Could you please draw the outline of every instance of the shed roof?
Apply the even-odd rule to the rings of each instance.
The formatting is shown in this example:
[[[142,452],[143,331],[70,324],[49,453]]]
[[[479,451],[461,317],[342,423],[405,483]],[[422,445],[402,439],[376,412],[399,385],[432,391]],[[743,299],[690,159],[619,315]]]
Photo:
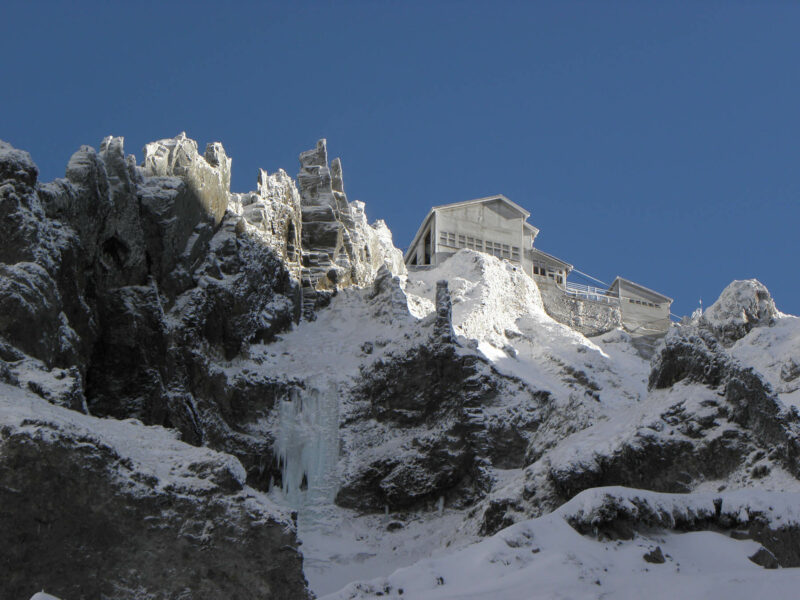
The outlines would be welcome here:
[[[619,294],[619,289],[620,283],[623,283],[645,296],[651,296],[656,301],[672,303],[673,299],[653,290],[627,279],[617,276],[609,287],[609,291],[613,291]]]
[[[553,262],[564,267],[567,272],[572,271],[574,267],[570,264],[560,259],[537,248],[532,248],[531,251],[534,259],[539,257],[547,261]]]

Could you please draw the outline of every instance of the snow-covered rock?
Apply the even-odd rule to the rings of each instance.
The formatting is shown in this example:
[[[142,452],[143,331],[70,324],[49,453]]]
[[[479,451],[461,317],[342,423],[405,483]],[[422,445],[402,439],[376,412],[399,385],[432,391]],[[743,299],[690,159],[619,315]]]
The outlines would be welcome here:
[[[401,252],[391,243],[391,234],[382,221],[370,226],[367,221],[362,201],[348,202],[344,189],[341,161],[337,157],[329,166],[326,139],[320,139],[315,149],[304,152],[300,155],[301,170],[297,177],[302,209],[302,244],[305,249],[303,277],[305,310],[307,315],[312,315],[314,309],[326,303],[331,291],[352,285],[363,286],[371,284],[380,267],[385,266],[395,275],[405,274],[405,268]]]
[[[603,488],[585,492],[552,513],[537,519],[519,523],[481,542],[450,553],[442,553],[381,578],[352,583],[337,592],[324,596],[322,600],[349,600],[379,598],[426,600],[476,598],[502,598],[506,600],[521,600],[531,598],[641,598],[644,590],[650,598],[715,598],[792,597],[797,581],[796,569],[765,570],[762,564],[779,553],[787,566],[797,564],[797,548],[785,544],[785,534],[798,534],[797,494],[666,495],[619,488]],[[774,552],[759,544],[771,545]]]
[[[228,158],[221,144],[217,142],[207,144],[203,157],[198,154],[197,142],[188,138],[184,132],[173,138],[163,139],[146,145],[144,149],[144,160],[142,171],[144,176],[181,177],[187,184],[203,209],[219,224],[227,209],[230,185],[232,159]]]
[[[234,457],[179,442],[173,432],[130,420],[120,421],[100,419],[51,405],[34,394],[0,383],[0,537],[0,560],[5,568],[0,582],[0,598],[22,598],[43,588],[63,598],[171,598],[177,595],[221,599],[257,596],[293,599],[308,597],[290,514],[245,484],[246,471]]]
[[[720,296],[701,316],[700,323],[711,331],[727,346],[740,339],[755,327],[771,325],[778,314],[775,304],[766,287],[756,279],[733,281],[727,286]]]
[[[705,313],[676,326],[645,358],[632,338],[609,320],[597,330],[587,330],[580,315],[550,317],[535,282],[512,263],[464,249],[437,267],[408,272],[384,222],[368,223],[363,202],[346,200],[340,160],[329,162],[324,139],[303,155],[297,183],[283,171],[259,172],[256,192],[229,192],[231,162],[219,143],[209,144],[203,156],[184,134],[147,145],[142,166],[124,152],[122,138],[106,137],[97,151],[85,145],[71,157],[65,178],[43,184],[29,155],[0,142],[0,203],[4,240],[0,253],[0,376],[4,392],[2,443],[30,452],[20,472],[59,481],[59,463],[89,490],[124,489],[113,497],[97,492],[106,507],[175,535],[161,502],[191,513],[187,535],[211,541],[195,519],[232,521],[219,560],[233,561],[235,541],[252,561],[251,542],[272,549],[261,574],[272,578],[272,554],[293,582],[301,579],[291,534],[259,526],[281,518],[261,493],[295,512],[313,591],[328,594],[353,579],[371,579],[435,554],[442,557],[377,582],[352,586],[339,597],[403,594],[407,597],[530,596],[530,578],[541,582],[541,596],[631,595],[631,582],[648,586],[674,580],[679,561],[687,596],[741,567],[753,585],[770,585],[748,556],[762,565],[793,564],[798,536],[790,500],[800,487],[800,319],[779,313],[764,286],[755,281],[734,282]],[[47,549],[71,547],[71,532],[52,526]],[[106,513],[89,510],[79,514],[86,532],[101,529]],[[109,547],[95,535],[74,558],[85,561]],[[758,542],[729,540],[707,528],[743,530]],[[44,588],[70,598],[62,589],[29,579],[16,598]],[[37,510],[58,493],[45,487],[24,510]],[[172,589],[165,570],[141,583]],[[553,543],[530,545],[523,531]],[[22,535],[29,535],[33,521],[15,523]],[[137,597],[132,583],[114,597]],[[464,559],[477,566],[472,574],[457,567]],[[612,544],[600,536],[631,535]],[[608,490],[609,485],[633,487],[641,491]],[[705,560],[703,547],[723,558]],[[0,478],[16,476],[0,464]],[[445,558],[443,547],[462,550]],[[16,479],[1,494],[19,489]],[[753,489],[771,492],[754,500]]]

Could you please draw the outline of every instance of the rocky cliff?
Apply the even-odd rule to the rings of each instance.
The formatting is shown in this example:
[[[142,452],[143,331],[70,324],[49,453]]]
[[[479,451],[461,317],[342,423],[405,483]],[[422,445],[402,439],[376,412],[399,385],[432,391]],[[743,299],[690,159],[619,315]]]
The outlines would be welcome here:
[[[227,378],[224,363],[243,354],[252,343],[267,343],[303,319],[309,319],[342,286],[371,284],[380,265],[402,270],[402,261],[384,224],[367,225],[363,203],[348,203],[344,194],[339,160],[329,168],[324,140],[301,158],[300,191],[283,170],[272,176],[261,170],[256,193],[230,193],[231,162],[220,143],[209,144],[201,156],[196,143],[184,135],[147,144],[142,165],[124,151],[122,138],[105,138],[97,150],[84,145],[69,159],[65,178],[49,183],[38,183],[36,166],[27,153],[0,142],[0,213],[5,240],[0,257],[0,378],[51,403],[98,417],[131,419],[176,430],[184,442],[232,453],[245,467],[248,482],[264,489],[275,462],[271,439],[248,434],[248,423],[265,418],[289,386],[263,372]],[[88,492],[100,494],[106,475],[95,471],[103,459],[85,460]],[[64,444],[27,451],[61,453],[77,474],[82,460]],[[230,597],[224,591],[195,587],[187,577],[185,586],[197,597]],[[300,597],[303,579],[296,562],[293,583],[286,597]],[[144,582],[157,560],[142,566],[138,582]],[[74,580],[89,576],[83,567],[75,566]],[[276,553],[293,539],[273,543]],[[96,540],[83,540],[95,552]],[[58,469],[58,458],[51,459],[53,472]],[[23,495],[36,493],[34,488],[24,488]],[[118,580],[109,573],[108,585]],[[156,586],[157,577],[144,587]]]
[[[308,597],[304,574],[317,594],[332,592],[349,581],[407,565],[443,546],[465,544],[591,496],[588,520],[571,509],[558,518],[580,535],[681,528],[620,491],[612,500],[598,499],[591,490],[613,485],[668,494],[718,494],[748,490],[792,494],[800,492],[800,327],[796,318],[780,313],[762,283],[734,282],[706,312],[675,326],[646,359],[620,328],[587,338],[578,318],[570,327],[550,318],[535,282],[512,263],[465,249],[435,269],[408,273],[384,223],[368,224],[363,203],[346,199],[340,160],[329,162],[325,140],[301,156],[297,183],[283,171],[258,173],[256,192],[230,192],[232,161],[218,142],[199,154],[197,143],[183,135],[147,144],[141,165],[124,151],[122,138],[105,138],[97,150],[84,145],[68,162],[65,178],[42,184],[29,154],[0,142],[0,342],[0,489],[3,499],[0,560],[16,574],[0,583],[0,595],[21,597],[42,587],[67,597],[163,598]],[[751,528],[724,512],[710,514],[705,498],[701,515],[683,529],[728,531],[757,540],[780,566],[797,566],[800,544],[796,526],[765,517]],[[361,587],[359,593],[385,595],[384,587]]]

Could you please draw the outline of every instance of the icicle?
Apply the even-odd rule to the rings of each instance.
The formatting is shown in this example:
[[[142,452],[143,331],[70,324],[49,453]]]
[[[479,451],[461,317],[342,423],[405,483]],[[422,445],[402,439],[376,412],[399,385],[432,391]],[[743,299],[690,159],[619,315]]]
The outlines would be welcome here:
[[[440,516],[443,514],[444,508],[444,497],[440,496],[437,502],[437,511]]]

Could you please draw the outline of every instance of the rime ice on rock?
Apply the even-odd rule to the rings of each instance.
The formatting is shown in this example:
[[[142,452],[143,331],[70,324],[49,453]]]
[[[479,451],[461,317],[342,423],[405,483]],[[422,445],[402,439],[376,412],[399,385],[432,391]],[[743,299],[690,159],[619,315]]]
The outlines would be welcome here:
[[[378,222],[373,226],[368,225],[364,211],[364,204],[360,202],[348,202],[344,191],[341,162],[337,157],[329,168],[326,141],[321,138],[314,149],[300,154],[301,169],[297,177],[302,206],[302,243],[304,250],[304,266],[302,278],[304,298],[304,314],[309,318],[316,307],[324,304],[334,290],[341,287],[370,285],[381,265],[386,264],[393,274],[405,273],[402,255],[391,243],[391,235],[383,222]]]
[[[714,333],[726,346],[745,336],[754,327],[770,325],[778,315],[774,301],[766,287],[756,279],[734,281],[725,288],[718,299],[705,311],[700,319],[700,324]]]
[[[436,318],[434,328],[434,336],[443,341],[452,341],[455,337],[453,329],[452,318],[452,303],[447,280],[441,280],[436,282]]]
[[[203,157],[199,155],[196,141],[189,139],[183,132],[174,138],[163,139],[146,145],[144,149],[144,158],[143,173],[148,176],[177,176],[184,177],[189,186],[201,201],[206,211],[213,217],[218,225],[227,210],[231,173],[231,160],[227,156],[220,142],[208,143]]]

